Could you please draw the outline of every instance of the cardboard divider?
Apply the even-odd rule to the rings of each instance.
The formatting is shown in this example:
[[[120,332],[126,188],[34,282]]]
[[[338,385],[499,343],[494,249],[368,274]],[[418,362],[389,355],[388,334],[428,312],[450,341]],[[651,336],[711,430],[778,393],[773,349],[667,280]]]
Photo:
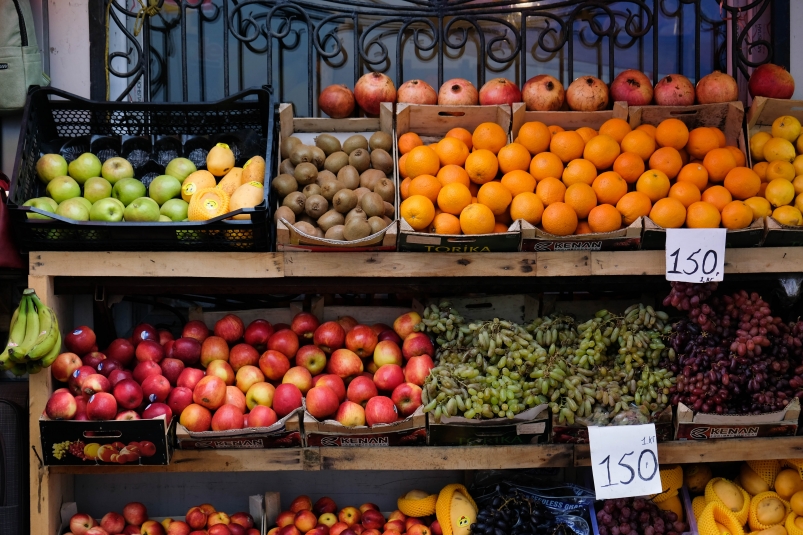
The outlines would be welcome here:
[[[301,416],[304,408],[300,408],[285,416],[269,427],[255,427],[224,431],[191,432],[178,422],[176,426],[176,441],[178,449],[195,449],[199,450],[218,449],[262,449],[299,447],[303,444],[301,424]]]
[[[469,419],[461,417],[441,417],[440,422],[436,422],[431,414],[427,415],[428,430],[427,437],[427,444],[435,446],[510,445],[529,444],[541,444],[549,441],[549,421],[551,413],[547,404],[542,404],[517,414],[513,418]]]
[[[778,436],[794,436],[797,432],[800,413],[800,401],[794,397],[791,402],[781,411],[756,415],[727,415],[696,413],[689,407],[682,403],[678,404],[675,428],[675,440],[701,440],[731,438],[765,437]]]
[[[371,427],[367,426],[347,427],[334,420],[319,421],[306,411],[303,416],[304,434],[304,447],[310,447],[331,446],[336,447],[377,447],[400,446],[422,446],[426,444],[426,427],[427,417],[421,406],[413,414],[400,421],[388,424],[379,424]]]
[[[555,443],[570,444],[589,444],[587,423],[575,422],[574,424],[560,423],[557,416],[552,415],[551,436],[551,442]],[[650,423],[654,423],[656,430],[656,437],[659,442],[667,442],[672,441],[674,428],[673,425],[673,412],[671,406],[667,406],[663,411],[651,419]],[[591,424],[590,418],[588,423]]]

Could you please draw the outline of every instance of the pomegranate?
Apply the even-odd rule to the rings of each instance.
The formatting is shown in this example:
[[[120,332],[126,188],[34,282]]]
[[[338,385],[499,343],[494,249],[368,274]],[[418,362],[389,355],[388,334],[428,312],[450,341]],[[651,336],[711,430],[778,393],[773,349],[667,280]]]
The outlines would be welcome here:
[[[700,79],[696,86],[696,93],[698,104],[704,104],[728,102],[738,100],[738,87],[734,78],[727,74],[719,71],[715,71]]]
[[[438,97],[434,88],[422,80],[414,79],[403,83],[399,88],[397,94],[397,102],[402,103],[433,105],[437,104]]]
[[[479,92],[479,101],[481,105],[491,105],[506,104],[511,105],[514,103],[522,101],[522,95],[517,85],[505,78],[494,78],[483,85]]]
[[[349,116],[353,113],[355,105],[354,93],[345,85],[330,85],[323,90],[319,96],[318,102],[319,108],[331,118],[344,118]]]
[[[686,77],[680,74],[671,74],[660,80],[656,85],[654,91],[654,96],[656,104],[666,106],[686,106],[693,105],[695,100],[695,90],[691,81]]]
[[[438,94],[438,105],[477,105],[479,102],[478,93],[474,85],[469,81],[465,79],[456,78],[446,81],[441,87]]]
[[[607,85],[598,78],[591,76],[585,76],[578,78],[571,83],[566,92],[566,98],[570,109],[576,111],[599,111],[607,108],[609,100],[609,93]]]
[[[614,101],[626,101],[629,106],[642,106],[650,104],[653,98],[653,87],[648,77],[643,73],[636,70],[631,69],[621,72],[612,82],[610,90],[611,96]]]
[[[385,102],[395,102],[396,98],[396,90],[393,81],[387,76],[381,73],[373,72],[362,76],[356,83],[354,91],[355,99],[362,110],[368,115],[379,116],[380,103]]]
[[[524,85],[522,89],[522,96],[528,111],[556,111],[562,109],[565,99],[565,92],[563,86],[560,81],[550,75],[542,74],[530,78]]]
[[[791,74],[782,67],[774,64],[764,64],[756,68],[750,77],[748,86],[749,92],[752,97],[762,96],[763,97],[783,99],[790,99],[794,93],[795,87],[794,79]]]

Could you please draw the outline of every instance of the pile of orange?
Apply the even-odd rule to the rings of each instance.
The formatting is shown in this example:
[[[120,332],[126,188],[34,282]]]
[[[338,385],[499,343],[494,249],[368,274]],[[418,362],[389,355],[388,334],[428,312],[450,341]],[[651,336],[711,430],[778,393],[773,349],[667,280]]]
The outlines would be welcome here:
[[[754,163],[753,170],[761,180],[761,195],[763,202],[764,215],[771,216],[781,224],[795,226],[803,226],[803,138],[800,121],[792,116],[781,116],[774,121],[770,132],[757,132],[750,140],[750,151]]]
[[[632,223],[645,215],[663,228],[744,228],[767,213],[760,176],[745,166],[745,155],[736,147],[727,147],[724,133],[716,127],[699,127],[691,130],[679,119],[667,119],[656,126],[642,125],[633,130],[623,119],[609,119],[597,131],[586,126],[573,132],[539,122],[525,122],[513,143],[508,144],[504,130],[494,123],[482,123],[473,133],[455,128],[438,142],[428,146],[414,133],[403,134],[399,140],[402,206],[400,215],[417,230],[443,234],[504,232],[513,220],[520,219],[558,236],[616,231]]]

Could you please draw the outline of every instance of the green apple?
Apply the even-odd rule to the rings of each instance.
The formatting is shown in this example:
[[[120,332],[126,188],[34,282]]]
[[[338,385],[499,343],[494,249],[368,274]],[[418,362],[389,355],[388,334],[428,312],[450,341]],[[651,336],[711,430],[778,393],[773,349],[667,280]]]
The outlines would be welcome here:
[[[101,177],[91,177],[84,184],[84,192],[83,196],[92,203],[94,203],[101,199],[110,197],[112,192],[112,186],[109,181]]]
[[[195,165],[191,160],[186,158],[173,158],[168,164],[165,170],[165,174],[175,177],[182,183],[188,175],[198,170]]]
[[[159,220],[157,221],[162,222],[172,222],[172,221],[168,216],[162,215],[160,213]]]
[[[173,176],[169,175],[160,175],[153,179],[148,189],[150,198],[154,199],[160,206],[169,200],[179,196],[181,192],[181,182]]]
[[[68,176],[60,176],[51,180],[46,187],[47,193],[59,204],[65,200],[81,196],[81,190],[79,184],[72,178]]]
[[[105,198],[97,201],[93,204],[89,214],[90,221],[100,221],[117,222],[122,221],[125,207],[119,200],[112,198]]]
[[[79,202],[85,206],[87,210],[91,210],[92,204],[89,200],[83,197],[76,197],[76,202]]]
[[[56,211],[56,214],[78,221],[89,221],[89,210],[84,203],[85,199],[78,197],[68,199],[60,203]]]
[[[103,164],[101,170],[101,176],[111,183],[112,185],[123,178],[134,178],[134,170],[129,161],[121,157],[113,157],[106,160]]]
[[[169,217],[171,221],[178,222],[187,219],[189,203],[188,203],[182,199],[170,199],[163,204],[160,209],[160,214]]]
[[[48,212],[55,213],[58,205],[54,200],[48,197],[41,197],[30,199],[23,204],[23,206],[30,206]],[[46,216],[31,212],[27,214],[27,219],[52,219]]]
[[[154,200],[147,197],[140,197],[131,202],[124,210],[124,217],[126,221],[135,222],[154,222],[159,220],[160,215],[159,210],[159,206]]]
[[[43,182],[48,183],[53,179],[59,176],[63,176],[68,174],[68,165],[65,159],[60,154],[46,154],[37,160],[36,170],[39,177]]]
[[[84,153],[68,164],[69,175],[76,180],[80,184],[84,184],[88,178],[100,176],[102,167],[100,160],[93,153]]]
[[[113,184],[112,197],[121,201],[126,206],[127,206],[136,199],[146,196],[146,187],[138,180],[134,178],[124,178]]]

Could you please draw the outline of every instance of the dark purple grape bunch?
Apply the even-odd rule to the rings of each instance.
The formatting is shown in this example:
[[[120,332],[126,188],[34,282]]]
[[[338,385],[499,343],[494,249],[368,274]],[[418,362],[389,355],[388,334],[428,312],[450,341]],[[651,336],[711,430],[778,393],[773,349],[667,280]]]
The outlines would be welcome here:
[[[679,535],[689,530],[688,524],[680,520],[674,512],[662,510],[654,503],[644,498],[622,498],[596,503],[598,508],[596,513],[599,535]]]

